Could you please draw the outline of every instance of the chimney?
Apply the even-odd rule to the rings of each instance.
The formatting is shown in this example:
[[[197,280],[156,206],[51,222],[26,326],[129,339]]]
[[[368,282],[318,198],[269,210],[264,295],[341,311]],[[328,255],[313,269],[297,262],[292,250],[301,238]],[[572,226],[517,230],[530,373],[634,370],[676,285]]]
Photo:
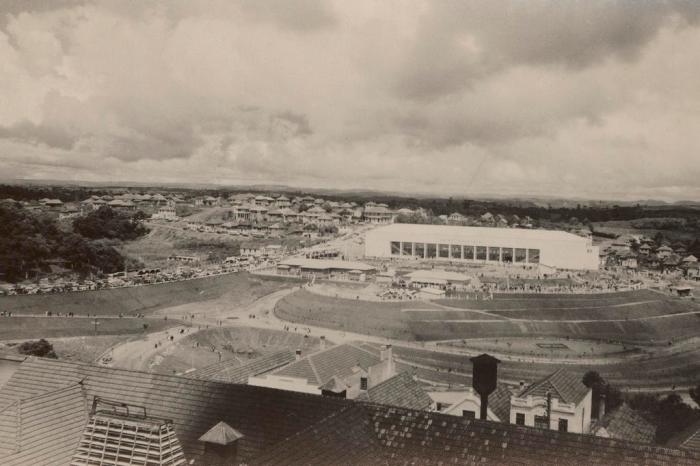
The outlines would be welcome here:
[[[525,387],[525,383],[522,379],[519,383],[519,390],[521,393],[524,389]]]
[[[301,349],[297,349],[295,353],[296,359],[296,360],[300,360],[301,358],[302,353]]]
[[[473,378],[472,385],[475,391],[479,394],[481,399],[480,408],[480,419],[487,420],[488,400],[489,395],[496,389],[497,381],[497,367],[500,362],[499,360],[487,354],[484,354],[470,359],[473,365]]]
[[[381,347],[380,354],[380,359],[381,361],[390,360],[392,359],[393,354],[391,345],[384,345]]]
[[[325,350],[326,348],[326,340],[324,335],[320,336],[320,350]]]

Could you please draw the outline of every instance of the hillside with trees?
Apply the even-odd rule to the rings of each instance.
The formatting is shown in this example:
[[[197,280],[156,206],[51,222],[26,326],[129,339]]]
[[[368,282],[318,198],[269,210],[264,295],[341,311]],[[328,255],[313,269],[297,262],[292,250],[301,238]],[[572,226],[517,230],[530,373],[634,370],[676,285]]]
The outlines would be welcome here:
[[[50,271],[52,266],[65,268],[81,274],[96,272],[112,273],[124,268],[124,258],[115,247],[114,241],[104,234],[93,236],[101,239],[93,239],[74,232],[68,232],[60,230],[55,220],[47,216],[36,214],[20,206],[5,204],[0,206],[0,278],[10,282],[15,282],[34,277],[40,273]],[[123,231],[108,222],[106,229],[116,232],[114,237],[127,237],[140,230],[135,226]],[[99,229],[86,230],[97,233]]]

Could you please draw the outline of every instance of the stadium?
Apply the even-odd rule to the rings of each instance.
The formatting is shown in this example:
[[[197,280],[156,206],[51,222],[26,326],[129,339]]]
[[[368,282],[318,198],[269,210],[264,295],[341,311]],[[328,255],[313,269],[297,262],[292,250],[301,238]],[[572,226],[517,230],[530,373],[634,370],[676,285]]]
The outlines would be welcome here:
[[[559,269],[580,270],[597,270],[599,265],[598,247],[592,245],[591,239],[561,231],[434,225],[394,224],[373,229],[365,234],[365,256],[376,258],[411,258],[458,261],[481,263],[501,263],[521,265],[533,265],[540,264]]]

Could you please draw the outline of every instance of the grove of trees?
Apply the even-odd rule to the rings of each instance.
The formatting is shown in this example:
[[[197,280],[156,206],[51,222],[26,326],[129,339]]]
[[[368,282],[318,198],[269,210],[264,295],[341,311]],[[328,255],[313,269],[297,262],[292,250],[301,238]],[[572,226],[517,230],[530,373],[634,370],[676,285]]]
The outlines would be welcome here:
[[[17,282],[34,276],[39,272],[48,272],[51,265],[59,265],[83,274],[100,271],[108,273],[124,269],[124,258],[116,248],[115,242],[102,236],[97,239],[89,239],[78,233],[62,231],[54,219],[44,215],[37,215],[19,206],[3,203],[0,207],[0,278],[10,282]]]

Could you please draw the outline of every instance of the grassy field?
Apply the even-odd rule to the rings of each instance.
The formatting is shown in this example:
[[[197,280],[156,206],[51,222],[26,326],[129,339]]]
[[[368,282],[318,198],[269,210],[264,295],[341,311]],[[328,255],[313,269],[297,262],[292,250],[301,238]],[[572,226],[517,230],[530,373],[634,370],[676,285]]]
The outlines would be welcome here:
[[[0,310],[11,311],[16,314],[40,315],[48,311],[64,314],[74,312],[76,316],[95,315],[124,315],[149,314],[161,309],[188,303],[194,303],[223,298],[230,298],[231,304],[246,304],[259,297],[287,287],[294,283],[289,280],[255,276],[245,273],[238,273],[176,282],[136,287],[56,294],[13,296],[0,297]]]
[[[696,304],[672,299],[653,292],[630,292],[611,295],[572,295],[568,296],[534,295],[518,296],[490,301],[460,301],[476,308],[488,307],[490,316],[465,309],[447,310],[425,302],[392,303],[359,301],[320,296],[303,290],[289,295],[278,303],[275,312],[278,317],[292,322],[399,339],[422,341],[497,337],[522,337],[535,336],[606,340],[636,343],[662,342],[700,335],[700,314],[682,315],[646,320],[623,320],[628,319],[700,310]],[[573,320],[591,320],[591,322],[564,322],[569,316]],[[405,311],[401,309],[422,309],[426,311]],[[526,320],[506,320],[507,317]],[[453,305],[459,301],[445,301]],[[500,308],[501,303],[506,310]]]
[[[99,335],[128,335],[144,333],[144,324],[148,324],[147,331],[151,332],[165,329],[177,324],[174,320],[130,318],[117,319],[119,318],[99,319],[96,331],[93,318],[43,317],[2,317],[0,321],[0,340],[19,340],[41,338],[49,339],[54,338]]]
[[[181,373],[193,368],[201,368],[218,362],[218,353],[212,350],[221,351],[223,360],[230,360],[233,365],[242,364],[253,358],[274,352],[285,350],[294,351],[299,348],[305,354],[319,349],[319,339],[314,337],[306,338],[301,334],[265,329],[242,327],[205,329],[181,340],[163,356],[158,358],[157,363],[152,365],[152,370],[161,373]]]

